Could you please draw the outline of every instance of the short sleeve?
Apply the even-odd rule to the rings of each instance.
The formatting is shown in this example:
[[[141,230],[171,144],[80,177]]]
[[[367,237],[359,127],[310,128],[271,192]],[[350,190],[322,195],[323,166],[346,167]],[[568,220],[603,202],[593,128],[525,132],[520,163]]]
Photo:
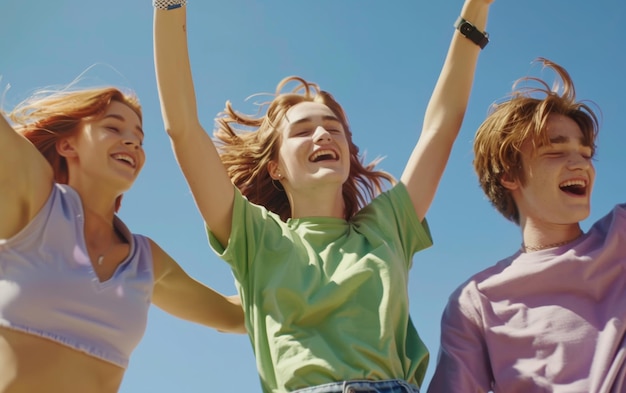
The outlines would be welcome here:
[[[441,341],[435,373],[428,387],[427,393],[471,392],[489,392],[493,378],[481,323],[478,298],[479,294],[473,282],[471,281],[453,293],[450,298],[443,313],[441,321]]]

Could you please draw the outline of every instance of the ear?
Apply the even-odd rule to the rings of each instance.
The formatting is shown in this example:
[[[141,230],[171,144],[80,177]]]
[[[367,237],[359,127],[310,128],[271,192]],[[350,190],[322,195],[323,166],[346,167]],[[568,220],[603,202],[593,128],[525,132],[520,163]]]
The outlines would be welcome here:
[[[73,141],[68,138],[62,138],[56,142],[56,149],[58,154],[66,158],[72,158],[77,156],[77,154]]]
[[[500,178],[500,184],[505,188],[511,191],[519,188],[519,184],[518,180],[513,180],[509,174],[503,174]]]
[[[274,161],[270,161],[267,165],[269,176],[274,180],[280,180],[282,176],[279,176],[280,172],[278,168],[278,164]]]

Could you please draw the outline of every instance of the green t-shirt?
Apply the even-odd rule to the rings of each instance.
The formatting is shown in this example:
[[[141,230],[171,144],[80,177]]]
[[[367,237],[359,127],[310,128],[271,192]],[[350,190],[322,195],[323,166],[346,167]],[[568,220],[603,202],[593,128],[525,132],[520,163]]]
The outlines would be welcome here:
[[[209,231],[209,241],[214,250],[231,265],[246,316],[246,324],[256,358],[257,366],[264,392],[284,392],[331,382],[359,379],[379,380],[399,378],[419,386],[423,379],[428,361],[428,352],[410,320],[407,289],[408,273],[414,253],[433,244],[426,221],[419,222],[405,186],[400,183],[380,195],[348,221],[342,219],[322,217],[291,219],[286,223],[262,207],[249,203],[237,190],[234,203],[232,231],[227,248],[223,248]]]

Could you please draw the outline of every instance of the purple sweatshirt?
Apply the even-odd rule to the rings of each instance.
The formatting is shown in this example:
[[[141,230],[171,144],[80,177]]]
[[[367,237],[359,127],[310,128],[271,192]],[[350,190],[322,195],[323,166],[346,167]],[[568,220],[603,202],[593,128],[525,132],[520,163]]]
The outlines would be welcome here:
[[[452,294],[443,314],[441,325],[441,344],[436,371],[428,389],[428,393],[489,392],[560,392],[609,393],[626,392],[626,203],[617,206],[607,215],[594,224],[587,234],[566,246],[529,253],[518,252],[470,278]]]

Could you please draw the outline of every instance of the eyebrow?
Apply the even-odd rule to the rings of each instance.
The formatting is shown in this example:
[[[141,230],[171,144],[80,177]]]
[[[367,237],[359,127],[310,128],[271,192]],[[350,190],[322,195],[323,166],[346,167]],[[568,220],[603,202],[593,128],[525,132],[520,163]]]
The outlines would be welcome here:
[[[122,121],[122,123],[126,119],[122,116],[118,114],[116,114],[112,113],[114,114],[109,114],[104,117],[103,119],[112,118]],[[143,136],[145,135],[143,129],[139,126],[136,127],[136,128],[142,135]]]
[[[549,141],[552,144],[561,144],[566,143],[570,141],[570,139],[569,137],[560,135],[553,138],[550,138]]]
[[[291,122],[287,117],[287,121],[288,121],[290,125],[296,125],[304,123],[312,122],[312,118],[307,117]],[[341,123],[339,119],[335,116],[329,115],[324,115],[326,116],[322,116],[322,120],[327,121],[335,121]]]
[[[552,145],[553,144],[565,144],[575,139],[562,135],[558,135],[548,140],[548,144]],[[580,143],[582,145],[586,146],[585,139],[584,137],[581,137],[577,139]],[[546,146],[543,144],[541,144],[541,146]]]

